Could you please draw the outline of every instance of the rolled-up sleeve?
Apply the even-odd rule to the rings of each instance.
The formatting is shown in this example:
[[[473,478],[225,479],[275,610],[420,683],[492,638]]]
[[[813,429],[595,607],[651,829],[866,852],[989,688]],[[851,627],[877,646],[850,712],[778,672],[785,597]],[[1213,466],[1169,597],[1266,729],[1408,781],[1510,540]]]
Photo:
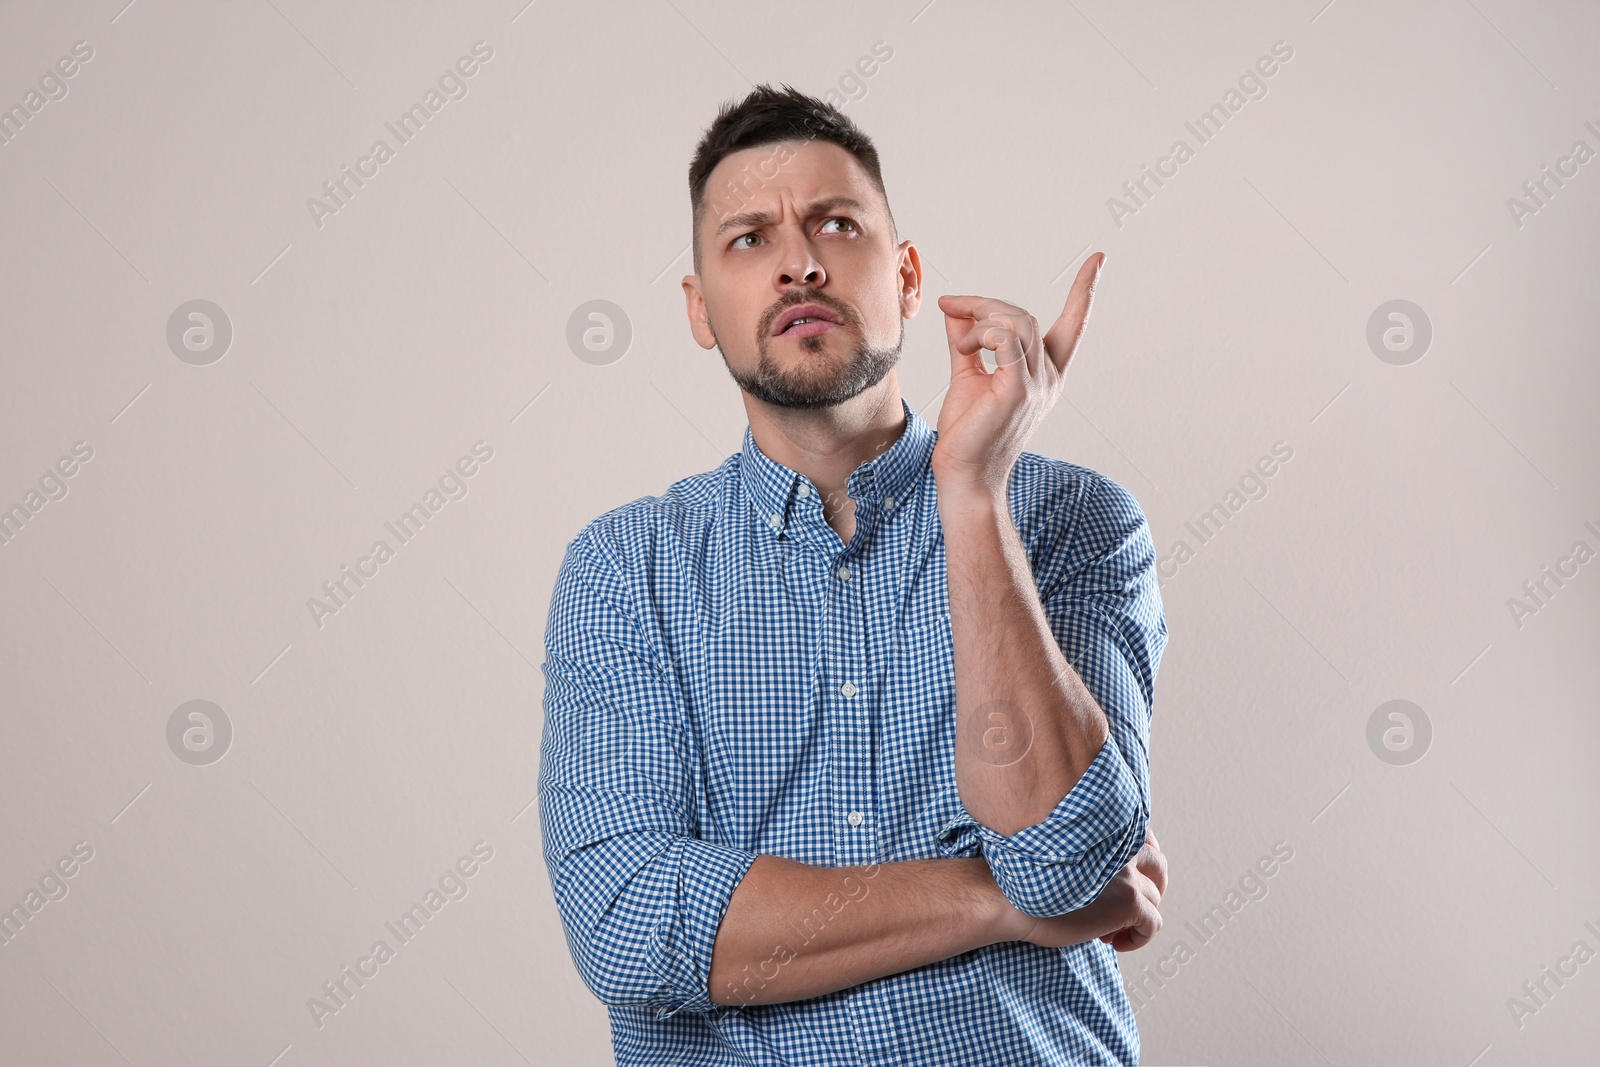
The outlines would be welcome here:
[[[1168,637],[1156,576],[1154,546],[1145,516],[1133,496],[1118,483],[1097,474],[1082,496],[1063,542],[1035,571],[1044,612],[1061,650],[1106,715],[1110,735],[1086,771],[1046,818],[1007,837],[976,821],[961,803],[938,834],[937,847],[946,856],[984,855],[999,887],[1017,910],[1038,917],[1057,916],[1087,906],[1140,849],[1150,820],[1148,749],[1154,682]]]
[[[545,860],[574,966],[592,993],[608,1006],[644,1005],[665,1019],[681,1011],[706,1012],[719,1008],[709,997],[708,982],[716,931],[730,899],[756,854],[700,838],[695,815],[693,757],[674,673],[640,624],[616,564],[585,532],[569,546],[555,582],[545,636],[544,720],[537,794]]]

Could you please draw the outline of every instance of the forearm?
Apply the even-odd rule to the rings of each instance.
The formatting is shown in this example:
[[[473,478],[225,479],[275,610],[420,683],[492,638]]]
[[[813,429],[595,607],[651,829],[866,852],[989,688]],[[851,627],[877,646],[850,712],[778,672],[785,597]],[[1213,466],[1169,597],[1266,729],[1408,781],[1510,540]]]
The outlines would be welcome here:
[[[731,898],[716,934],[708,989],[713,1002],[729,1005],[777,1003],[814,997],[924,965],[1006,939],[1008,916],[1015,916],[981,858],[911,860],[860,867],[820,868],[771,855],[756,858]]]
[[[1022,541],[1011,518],[1004,492],[950,490],[940,485],[939,506],[946,546],[957,712],[957,741],[954,760],[958,791],[972,817],[998,833],[1009,836],[1046,818],[1074,786],[1104,745],[1109,732],[1105,715],[1060,650],[1044,613]]]

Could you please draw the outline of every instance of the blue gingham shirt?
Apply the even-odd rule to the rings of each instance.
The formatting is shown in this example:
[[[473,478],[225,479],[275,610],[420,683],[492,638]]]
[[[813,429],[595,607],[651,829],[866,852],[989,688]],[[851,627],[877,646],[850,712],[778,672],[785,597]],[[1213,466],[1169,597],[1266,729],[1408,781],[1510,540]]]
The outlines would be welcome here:
[[[544,853],[566,939],[582,981],[607,1006],[618,1065],[857,1065],[861,1067],[1137,1063],[1139,1038],[1112,947],[1095,940],[1060,949],[1007,941],[803,1001],[737,1006],[713,1003],[707,986],[715,935],[731,896],[758,853],[831,868],[982,853],[1011,902],[1031,914],[1058,914],[1087,905],[1140,848],[1149,818],[1147,744],[1153,685],[1167,637],[1148,523],[1124,487],[1088,468],[1025,452],[1014,467],[1008,497],[1053,634],[1108,717],[1111,735],[1086,773],[1046,819],[1007,838],[974,821],[960,800],[954,776],[955,695],[945,550],[930,459],[938,434],[902,399],[908,426],[895,443],[849,476],[857,529],[848,546],[826,522],[816,485],[761,453],[747,427],[742,450],[716,468],[604,513],[569,543],[554,586],[545,636],[544,724],[537,792]]]

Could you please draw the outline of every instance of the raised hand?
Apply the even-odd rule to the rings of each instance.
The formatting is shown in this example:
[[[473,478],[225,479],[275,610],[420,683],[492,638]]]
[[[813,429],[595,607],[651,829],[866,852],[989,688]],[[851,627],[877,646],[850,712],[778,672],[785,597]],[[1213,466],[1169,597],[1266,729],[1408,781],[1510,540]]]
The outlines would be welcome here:
[[[1091,307],[1094,290],[1106,255],[1100,252],[1087,258],[1074,280],[1061,314],[1042,337],[1037,319],[1021,307],[991,297],[944,295],[937,301],[944,314],[951,365],[951,384],[938,419],[939,436],[932,463],[940,489],[1004,491],[1012,467],[1038,424],[1059,398],[1066,369],[1077,347]],[[996,369],[989,372],[980,353],[985,349],[996,352]]]

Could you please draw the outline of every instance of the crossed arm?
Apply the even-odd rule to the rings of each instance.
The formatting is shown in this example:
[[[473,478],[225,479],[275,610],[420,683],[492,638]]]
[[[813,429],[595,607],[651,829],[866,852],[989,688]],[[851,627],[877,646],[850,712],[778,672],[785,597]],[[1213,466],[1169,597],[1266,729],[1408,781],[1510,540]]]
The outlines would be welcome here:
[[[1148,828],[1147,742],[1149,701],[1165,633],[1153,580],[1154,553],[1142,513],[1125,489],[1104,478],[1081,487],[1063,536],[1072,548],[1045,558],[1036,579],[1004,498],[941,492],[954,646],[957,714],[956,776],[962,811],[940,835],[941,858],[859,868],[819,868],[769,856],[758,857],[733,895],[717,935],[709,981],[718,1003],[767,1003],[819,995],[1001,941],[1021,939],[1056,948],[1100,937],[1121,951],[1141,947],[1159,931],[1167,864]],[[774,953],[773,940],[807,919],[830,893],[851,901],[821,923],[801,954]],[[1109,717],[1062,650],[1079,653],[1084,672],[1112,706]]]
[[[1006,900],[982,857],[911,860],[859,868],[822,868],[774,856],[759,855],[733,895],[717,932],[708,985],[712,1002],[729,1005],[776,1003],[813,997],[928,964],[1001,941],[1025,941],[1058,948],[1101,937],[1122,952],[1143,946],[1160,926],[1156,908],[1166,885],[1166,861],[1152,837],[1133,862],[1117,873],[1090,905],[1062,916],[1039,919],[1021,913]],[[815,932],[802,952],[773,950],[797,928]],[[831,896],[851,901],[833,911],[817,906]]]
[[[645,1004],[665,1018],[678,1012],[809,998],[1011,939],[1059,948],[1099,937],[1120,950],[1138,948],[1159,928],[1158,904],[1166,882],[1165,859],[1149,836],[1145,754],[1149,691],[1165,630],[1142,648],[1131,611],[1147,623],[1155,585],[1143,517],[1116,483],[1104,482],[1076,503],[1097,536],[1045,560],[1036,581],[1007,514],[981,511],[947,520],[959,724],[976,723],[984,746],[955,753],[961,811],[939,836],[942,858],[827,869],[700,840],[684,803],[692,757],[661,713],[675,702],[667,672],[632,617],[618,566],[595,544],[570,551],[558,577],[547,635],[546,719],[539,794],[546,858],[572,955],[589,989],[606,1004]],[[996,734],[983,717],[996,698],[1027,710],[1028,749],[1014,760],[1020,729]],[[798,949],[780,944],[808,926],[813,932]],[[1063,657],[1063,648],[1084,666],[1082,678]]]
[[[1067,518],[1053,525],[1056,544],[1038,544],[1036,577],[1002,494],[940,492],[940,510],[947,548],[957,710],[955,776],[963,810],[940,836],[946,854],[963,855],[979,845],[1008,901],[1025,914],[1049,918],[1083,907],[1133,858],[1146,838],[1150,815],[1147,750],[1153,683],[1167,636],[1154,576],[1155,553],[1143,512],[1124,487],[1099,475],[1085,481],[1066,480],[1046,506]]]

